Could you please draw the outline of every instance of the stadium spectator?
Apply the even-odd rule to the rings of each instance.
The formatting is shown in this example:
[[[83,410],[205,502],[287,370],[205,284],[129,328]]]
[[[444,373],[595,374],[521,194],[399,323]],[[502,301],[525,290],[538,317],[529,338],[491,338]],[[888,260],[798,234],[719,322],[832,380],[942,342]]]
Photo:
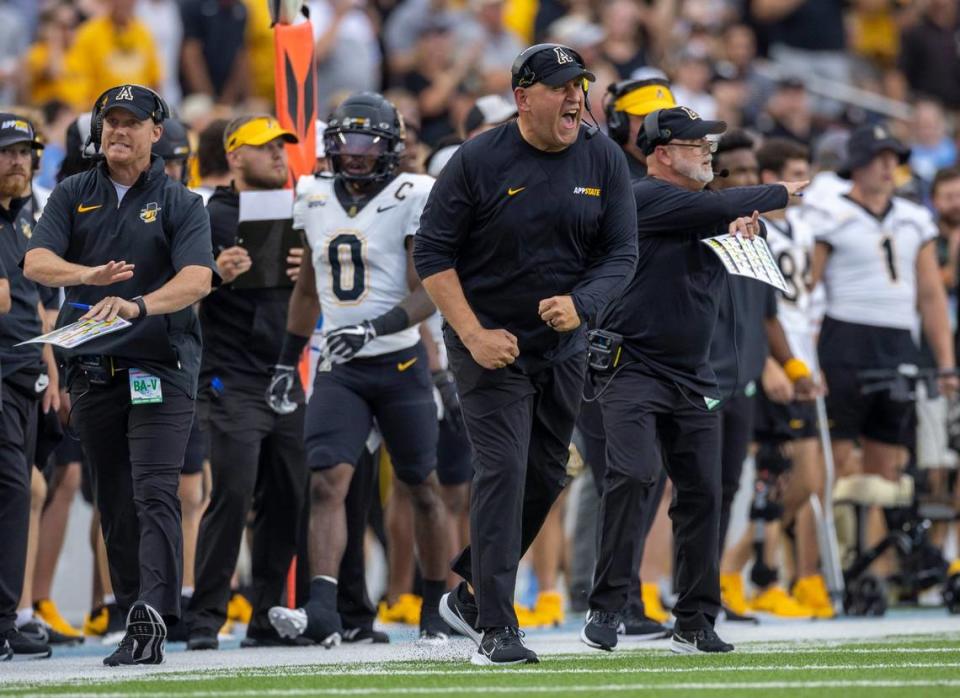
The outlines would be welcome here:
[[[19,60],[29,43],[29,35],[24,18],[20,10],[9,0],[0,0],[0,105],[8,105],[13,103],[17,90],[19,79],[18,72]]]
[[[455,132],[452,111],[461,95],[460,86],[483,51],[483,43],[476,43],[468,50],[455,57],[451,27],[446,21],[435,19],[422,28],[417,44],[416,55],[412,70],[403,77],[403,86],[416,96],[421,119],[420,131],[423,141],[432,146],[442,138]]]
[[[601,19],[605,37],[603,48],[603,58],[615,67],[620,78],[625,79],[631,77],[634,71],[646,65],[648,61],[645,47],[641,42],[642,5],[629,0],[609,0],[602,8]]]
[[[79,26],[73,45],[66,60],[77,80],[83,98],[78,97],[79,103],[89,107],[111,86],[132,83],[156,89],[161,88],[162,72],[160,57],[149,28],[134,16],[134,0],[104,0],[104,15],[88,20]]]
[[[37,38],[28,50],[23,60],[23,84],[21,92],[26,101],[31,104],[40,104],[55,99],[68,103],[78,110],[84,110],[89,106],[84,100],[83,86],[72,73],[67,59],[79,21],[78,14],[72,3],[63,0],[46,8],[40,17]]]
[[[178,0],[137,0],[136,16],[149,27],[160,56],[163,75],[160,92],[168,103],[174,108],[179,106],[182,94],[179,78],[180,57],[184,30]]]
[[[311,0],[309,4],[310,18],[314,32],[317,79],[317,92],[320,103],[324,103],[328,96],[342,90],[350,92],[379,90],[380,84],[382,55],[377,39],[377,27],[365,0]]]
[[[184,94],[201,93],[212,97],[218,102],[224,104],[237,104],[246,97],[249,80],[249,65],[244,41],[247,23],[248,11],[242,0],[186,0],[180,5],[184,34],[181,68],[184,81]]]
[[[925,183],[923,190],[927,190],[938,170],[953,166],[957,159],[957,145],[950,136],[944,110],[936,101],[929,99],[921,99],[914,104],[912,122],[909,132],[911,136],[910,145],[911,153],[909,162],[913,175]]]
[[[956,35],[960,27],[960,16],[956,0],[929,0],[920,20],[904,32],[898,66],[907,85],[900,83],[897,96],[904,98],[911,94],[933,96],[951,110],[960,109],[960,51],[957,46]]]
[[[514,59],[523,47],[517,36],[504,26],[504,0],[469,0],[469,16],[458,22],[454,34],[458,51],[472,57],[476,46],[482,47],[469,79],[469,91],[480,94],[493,93],[508,94],[510,90],[509,69]]]

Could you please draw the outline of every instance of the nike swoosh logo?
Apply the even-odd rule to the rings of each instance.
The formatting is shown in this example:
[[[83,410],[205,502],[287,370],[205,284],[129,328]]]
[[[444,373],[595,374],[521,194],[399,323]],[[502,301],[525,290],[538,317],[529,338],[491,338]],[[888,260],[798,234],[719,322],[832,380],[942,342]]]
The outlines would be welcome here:
[[[79,204],[77,210],[78,213],[83,213],[91,211],[102,207],[102,204],[95,205],[89,206],[84,206],[83,204]]]
[[[403,372],[410,368],[417,361],[418,357],[415,357],[405,362],[398,362],[397,367],[398,371]]]
[[[514,189],[509,187],[507,192],[508,196],[513,196],[523,191],[527,187],[522,187]]]
[[[398,205],[391,205],[387,206],[378,206],[377,208],[377,212],[380,213],[393,208],[397,206]]]

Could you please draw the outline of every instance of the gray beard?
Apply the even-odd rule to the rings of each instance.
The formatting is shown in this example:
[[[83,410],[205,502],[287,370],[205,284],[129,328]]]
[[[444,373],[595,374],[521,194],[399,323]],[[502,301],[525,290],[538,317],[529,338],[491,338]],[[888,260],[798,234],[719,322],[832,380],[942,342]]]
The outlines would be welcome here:
[[[700,165],[692,166],[683,165],[685,166],[675,168],[677,172],[686,177],[705,185],[709,184],[714,180],[715,175],[711,168],[705,171]]]

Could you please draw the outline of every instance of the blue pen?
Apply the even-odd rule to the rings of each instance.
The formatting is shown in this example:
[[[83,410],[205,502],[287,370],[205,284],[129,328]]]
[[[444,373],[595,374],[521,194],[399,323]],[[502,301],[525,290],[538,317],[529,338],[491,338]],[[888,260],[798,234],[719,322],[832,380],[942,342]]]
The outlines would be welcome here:
[[[74,308],[85,311],[91,310],[92,306],[88,304],[79,303],[73,302],[68,302],[67,304]]]

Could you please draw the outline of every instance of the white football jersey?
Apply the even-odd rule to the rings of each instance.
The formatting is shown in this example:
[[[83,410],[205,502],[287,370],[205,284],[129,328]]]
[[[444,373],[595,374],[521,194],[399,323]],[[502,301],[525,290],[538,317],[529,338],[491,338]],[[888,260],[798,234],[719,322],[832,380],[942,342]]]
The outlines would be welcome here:
[[[772,255],[786,282],[787,290],[778,292],[778,307],[777,316],[783,328],[793,354],[811,365],[815,348],[816,321],[813,315],[812,296],[809,287],[814,240],[813,229],[800,207],[789,207],[786,212],[786,218],[778,220],[763,218],[767,232],[767,242]]]
[[[406,239],[414,236],[419,226],[419,219],[434,180],[428,176],[402,173],[394,179],[358,211],[344,210],[334,190],[334,178],[328,177],[302,176],[297,183],[294,210],[294,228],[304,230],[310,247],[325,330],[376,318],[397,305],[409,294]],[[408,348],[420,340],[419,328],[415,325],[397,333],[375,338],[359,351],[357,357],[376,356]]]
[[[937,237],[937,229],[931,214],[927,209],[901,198],[895,197],[886,213],[880,219],[845,196],[840,196],[820,212],[822,224],[815,229],[816,241],[829,244],[831,249],[823,274],[826,297],[826,314],[839,321],[889,328],[915,330],[918,323],[916,265],[920,248]]]

